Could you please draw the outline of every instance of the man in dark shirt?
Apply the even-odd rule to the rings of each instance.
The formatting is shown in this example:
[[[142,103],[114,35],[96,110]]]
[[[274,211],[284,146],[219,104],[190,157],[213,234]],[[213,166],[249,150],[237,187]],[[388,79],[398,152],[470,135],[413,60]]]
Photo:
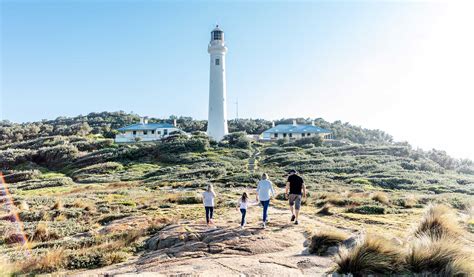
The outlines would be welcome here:
[[[290,170],[288,178],[286,185],[286,189],[285,194],[289,201],[290,209],[292,214],[291,221],[294,221],[294,224],[298,225],[298,218],[299,212],[301,205],[302,198],[306,198],[306,188],[303,179],[298,175],[296,170]]]

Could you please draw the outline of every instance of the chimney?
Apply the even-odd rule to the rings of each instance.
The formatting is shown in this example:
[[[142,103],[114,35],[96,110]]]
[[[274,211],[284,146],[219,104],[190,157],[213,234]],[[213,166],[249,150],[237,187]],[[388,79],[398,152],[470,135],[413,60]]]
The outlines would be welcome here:
[[[140,117],[140,124],[144,124],[144,118],[142,117]]]
[[[294,119],[293,122],[293,126],[296,126],[297,124],[296,119]]]
[[[276,122],[272,121],[272,128],[275,127],[275,123]]]
[[[315,121],[313,119],[311,122],[312,127],[313,126],[315,126]]]
[[[143,124],[148,124],[148,117],[145,116],[143,119]]]
[[[173,126],[176,127],[177,127],[177,120],[175,119],[173,119]]]

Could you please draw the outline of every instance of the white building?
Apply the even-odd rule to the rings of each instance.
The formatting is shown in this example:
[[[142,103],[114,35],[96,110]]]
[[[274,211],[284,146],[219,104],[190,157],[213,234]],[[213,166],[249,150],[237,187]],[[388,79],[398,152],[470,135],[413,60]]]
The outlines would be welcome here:
[[[118,129],[120,133],[116,135],[115,140],[116,143],[124,143],[143,142],[156,141],[168,137],[171,133],[179,130],[176,125],[176,119],[173,124],[165,123],[148,123],[148,121],[145,117],[140,120],[140,123],[131,125]]]
[[[225,57],[227,50],[224,39],[224,32],[217,26],[211,33],[211,39],[208,48],[208,52],[210,55],[210,72],[209,95],[209,100],[208,123],[207,134],[214,139],[218,141],[223,139],[224,136],[228,134],[226,102],[226,82],[225,61]]]
[[[292,124],[280,124],[271,128],[267,130],[262,133],[262,137],[264,140],[268,140],[287,139],[289,140],[302,139],[300,138],[319,136],[323,139],[331,139],[332,135],[331,131],[322,128],[315,125],[313,121],[311,125],[298,125],[295,120]]]

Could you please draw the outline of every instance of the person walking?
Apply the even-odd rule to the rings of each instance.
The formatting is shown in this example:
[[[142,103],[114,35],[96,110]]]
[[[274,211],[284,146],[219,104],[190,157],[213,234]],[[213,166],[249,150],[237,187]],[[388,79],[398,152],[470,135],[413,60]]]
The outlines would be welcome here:
[[[290,210],[292,214],[291,220],[294,224],[298,225],[298,218],[301,206],[302,198],[306,198],[306,189],[303,178],[298,175],[296,170],[290,170],[288,178],[286,185],[285,193],[286,197],[289,201]]]
[[[207,226],[210,226],[210,224],[214,224],[213,219],[213,213],[215,202],[216,193],[214,192],[213,185],[209,183],[206,190],[203,194],[203,202],[205,209]]]
[[[268,175],[265,173],[263,173],[261,179],[258,183],[257,188],[257,193],[256,197],[257,203],[259,200],[263,207],[263,222],[262,224],[263,228],[266,228],[267,219],[268,215],[268,208],[270,203],[270,199],[275,195],[275,191],[274,191],[272,182],[269,179]]]
[[[247,210],[250,206],[255,205],[259,202],[250,202],[250,201],[246,192],[243,192],[242,196],[239,199],[237,204],[237,209],[240,209],[241,215],[241,229],[244,229],[246,222],[246,216]]]

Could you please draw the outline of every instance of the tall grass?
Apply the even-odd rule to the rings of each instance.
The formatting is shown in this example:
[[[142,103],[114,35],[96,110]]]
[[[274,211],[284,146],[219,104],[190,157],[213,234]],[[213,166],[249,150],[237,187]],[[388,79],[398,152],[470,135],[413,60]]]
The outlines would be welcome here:
[[[449,276],[470,276],[474,274],[474,261],[470,254],[465,251],[462,240],[463,231],[458,222],[456,215],[453,210],[443,205],[431,205],[411,234],[408,234],[404,248],[396,245],[392,241],[376,236],[368,235],[360,239],[353,249],[341,249],[336,259],[336,266],[335,271],[339,273],[350,273],[356,276],[371,274],[398,274],[415,273],[424,275]]]
[[[382,204],[389,205],[390,203],[390,201],[386,193],[378,191],[379,192],[374,192],[371,197],[372,199],[373,200]]]
[[[30,273],[28,274],[37,273],[41,273],[54,272],[59,270],[64,267],[66,262],[65,258],[64,249],[60,248],[56,248],[47,252],[46,254],[39,256],[32,257],[21,262],[16,265],[16,269],[17,273]]]
[[[474,273],[472,259],[463,251],[463,247],[460,242],[450,237],[443,237],[434,239],[428,235],[422,235],[411,241],[406,259],[406,267],[410,272],[428,274],[439,274],[446,276],[445,274],[449,272],[449,276],[459,275],[471,273]]]
[[[326,229],[321,229],[315,232],[311,237],[311,241],[308,249],[310,254],[324,255],[330,247],[340,245],[344,241],[349,238],[348,234],[344,232],[334,228],[328,228]]]
[[[342,248],[339,252],[336,258],[337,270],[336,268],[337,273],[351,273],[356,276],[360,276],[370,274],[387,274],[399,272],[403,268],[404,264],[403,254],[401,251],[399,246],[394,244],[393,242],[380,236],[369,234],[359,240],[353,249]]]
[[[462,229],[457,221],[457,217],[453,210],[448,207],[444,205],[430,205],[427,210],[425,214],[416,228],[413,233],[415,237],[429,236],[433,239],[455,238],[459,237],[462,232]]]

